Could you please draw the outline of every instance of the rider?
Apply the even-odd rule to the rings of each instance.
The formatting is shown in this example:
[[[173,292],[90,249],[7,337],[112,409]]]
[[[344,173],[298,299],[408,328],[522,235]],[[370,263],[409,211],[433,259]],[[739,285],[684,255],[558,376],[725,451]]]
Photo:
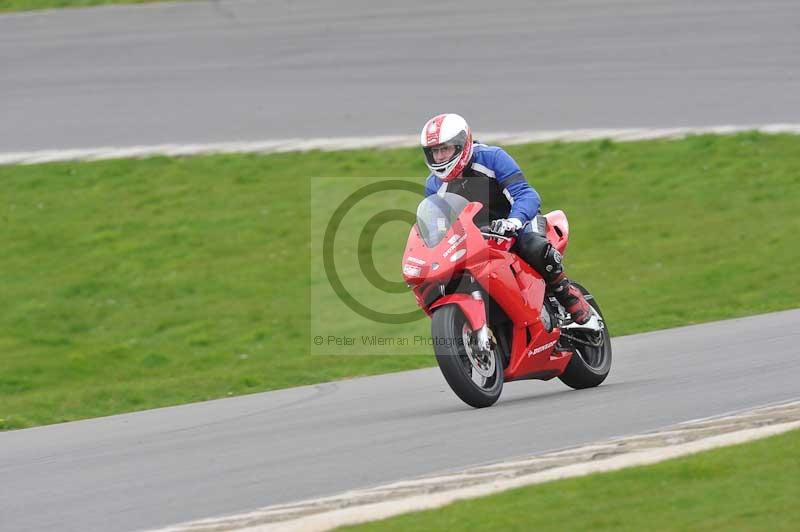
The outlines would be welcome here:
[[[591,317],[590,307],[579,289],[569,282],[563,271],[561,254],[550,244],[545,234],[546,220],[539,215],[540,197],[527,181],[518,165],[502,148],[473,142],[471,131],[466,121],[459,114],[439,114],[427,121],[421,132],[421,141],[427,164],[432,173],[427,179],[425,188],[426,196],[434,194],[445,184],[447,192],[459,194],[469,201],[480,201],[484,206],[473,219],[478,226],[489,225],[496,234],[518,233],[514,251],[540,273],[556,298],[578,324],[586,323]]]

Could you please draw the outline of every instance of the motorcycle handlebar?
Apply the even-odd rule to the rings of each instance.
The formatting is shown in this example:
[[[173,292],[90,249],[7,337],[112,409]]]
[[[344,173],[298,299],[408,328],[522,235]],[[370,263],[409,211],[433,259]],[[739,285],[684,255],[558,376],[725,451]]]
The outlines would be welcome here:
[[[516,232],[512,233],[509,233],[509,236],[499,234],[492,231],[490,226],[486,225],[484,226],[480,226],[479,229],[482,235],[486,237],[500,239],[505,240],[509,240],[513,237],[516,236]]]

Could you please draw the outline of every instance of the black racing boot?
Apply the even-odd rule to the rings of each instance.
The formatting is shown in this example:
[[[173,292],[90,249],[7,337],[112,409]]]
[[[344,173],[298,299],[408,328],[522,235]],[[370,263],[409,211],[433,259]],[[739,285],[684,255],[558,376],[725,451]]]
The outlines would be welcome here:
[[[591,317],[592,313],[591,308],[581,291],[574,285],[562,274],[559,280],[550,286],[554,296],[572,317],[575,322],[579,324],[585,324]]]

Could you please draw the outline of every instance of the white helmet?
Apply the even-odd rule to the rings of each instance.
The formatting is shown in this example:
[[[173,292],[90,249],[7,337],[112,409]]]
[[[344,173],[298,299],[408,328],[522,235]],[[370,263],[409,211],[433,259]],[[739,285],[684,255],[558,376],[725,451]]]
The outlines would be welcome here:
[[[438,115],[427,121],[421,132],[420,141],[424,151],[427,165],[433,174],[443,181],[448,182],[459,176],[471,159],[473,151],[472,133],[465,119],[457,114],[449,113]],[[439,145],[455,146],[456,150],[452,157],[447,161],[436,163],[432,153],[431,148]]]

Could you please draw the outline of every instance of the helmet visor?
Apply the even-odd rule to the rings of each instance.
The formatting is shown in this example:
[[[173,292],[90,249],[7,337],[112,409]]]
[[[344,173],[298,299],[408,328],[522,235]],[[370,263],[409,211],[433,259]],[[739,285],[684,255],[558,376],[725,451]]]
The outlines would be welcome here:
[[[437,170],[445,168],[449,163],[460,157],[465,145],[467,135],[465,131],[463,131],[451,139],[436,145],[423,147],[427,164],[432,169]],[[434,152],[450,146],[456,147],[452,155],[446,159],[437,161],[434,156]]]

